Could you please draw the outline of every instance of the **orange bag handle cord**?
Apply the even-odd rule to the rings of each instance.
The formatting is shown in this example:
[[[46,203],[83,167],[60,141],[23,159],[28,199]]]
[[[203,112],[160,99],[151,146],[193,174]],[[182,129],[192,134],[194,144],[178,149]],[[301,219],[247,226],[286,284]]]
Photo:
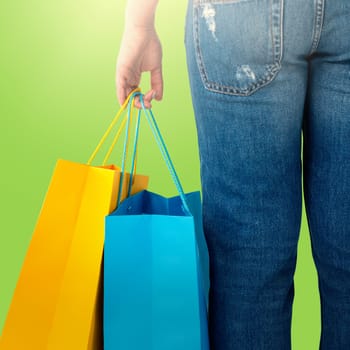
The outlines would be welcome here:
[[[140,88],[137,88],[130,92],[130,93],[119,110],[105,133],[102,137],[95,150],[94,150],[87,163],[87,165],[91,165],[92,162],[101,148],[103,144],[106,140],[111,131],[119,119],[122,114],[126,109],[128,105],[130,99],[136,91],[137,92],[141,92]],[[109,149],[104,159],[103,164],[104,166],[107,161],[120,135],[125,125],[127,120],[127,116],[125,116],[123,121],[119,128],[110,148]],[[136,163],[135,165],[135,170],[136,168]]]
[[[116,135],[115,136],[111,146],[110,147],[104,159],[102,164],[103,166],[106,165],[107,162],[115,146],[115,145],[119,138],[121,133],[124,128],[127,121],[127,116],[125,116],[120,127],[119,128]],[[135,160],[134,163],[133,171],[134,175],[136,173],[137,155],[137,148],[136,150]],[[130,118],[130,122],[132,122],[133,116],[133,115],[135,108],[134,106],[131,107]],[[131,139],[130,138],[130,127],[128,131],[127,140]],[[126,152],[128,152],[129,141],[128,143],[127,141]]]

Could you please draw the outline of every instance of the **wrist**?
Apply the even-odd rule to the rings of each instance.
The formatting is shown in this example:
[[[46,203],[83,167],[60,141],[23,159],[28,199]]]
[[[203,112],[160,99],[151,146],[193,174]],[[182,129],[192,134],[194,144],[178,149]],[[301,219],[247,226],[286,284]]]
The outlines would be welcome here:
[[[147,31],[154,30],[155,22],[155,14],[158,0],[146,0],[148,1],[140,0],[129,0],[127,4],[125,16],[126,21],[125,24],[125,28],[132,30],[142,30]]]
[[[155,26],[154,21],[144,22],[127,21],[124,28],[125,32],[137,32],[141,33],[154,32],[155,30]]]

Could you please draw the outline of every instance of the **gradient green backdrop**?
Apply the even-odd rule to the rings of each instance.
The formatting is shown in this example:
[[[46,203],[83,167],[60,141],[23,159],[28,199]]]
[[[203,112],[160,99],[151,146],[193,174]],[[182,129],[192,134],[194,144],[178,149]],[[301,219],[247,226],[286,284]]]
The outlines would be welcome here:
[[[1,44],[0,67],[0,116],[1,120],[0,139],[1,164],[0,183],[1,198],[0,249],[0,334],[24,257],[57,157],[84,163],[119,107],[116,100],[114,80],[116,59],[122,32],[125,1],[80,1],[13,0],[0,3],[0,40]],[[158,31],[163,44],[165,92],[163,102],[154,104],[154,111],[174,162],[186,191],[199,189],[199,165],[194,118],[191,104],[183,41],[186,0],[168,1],[162,0],[159,6],[157,17]],[[304,213],[299,246],[297,269],[295,278],[296,290],[292,326],[294,350],[318,350],[320,331],[320,316],[317,277],[311,255],[309,236]],[[175,195],[176,192],[146,124],[144,122],[139,159],[139,171],[151,175],[150,189],[167,195]],[[113,155],[115,163],[120,163],[120,152]],[[144,77],[143,86],[147,86],[149,77]]]

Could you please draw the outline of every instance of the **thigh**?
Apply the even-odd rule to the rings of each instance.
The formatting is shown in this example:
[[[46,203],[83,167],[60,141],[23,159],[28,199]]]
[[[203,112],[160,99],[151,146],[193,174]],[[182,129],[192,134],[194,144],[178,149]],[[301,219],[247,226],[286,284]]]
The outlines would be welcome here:
[[[325,240],[330,244],[332,240],[335,247],[350,252],[350,110],[350,2],[335,0],[325,8],[324,26],[319,46],[310,62],[310,73],[303,130],[304,142],[305,193],[310,216],[311,233],[318,234],[317,241]],[[350,254],[348,262],[350,267]],[[325,250],[329,248],[325,246]]]
[[[349,1],[333,0],[325,3],[324,23],[319,45],[310,62],[310,74],[304,124],[304,186],[306,210],[309,224],[314,259],[318,271],[321,300],[322,330],[321,349],[341,349],[350,348],[350,39],[350,5]]]

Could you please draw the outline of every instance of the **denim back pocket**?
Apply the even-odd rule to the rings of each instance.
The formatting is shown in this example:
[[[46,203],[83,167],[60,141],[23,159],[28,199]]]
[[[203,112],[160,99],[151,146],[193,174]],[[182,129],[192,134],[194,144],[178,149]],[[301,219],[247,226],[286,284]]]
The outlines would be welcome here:
[[[246,96],[251,94],[272,81],[280,70],[283,50],[283,0],[193,0],[193,32],[197,63],[204,86],[209,90],[221,93]]]

